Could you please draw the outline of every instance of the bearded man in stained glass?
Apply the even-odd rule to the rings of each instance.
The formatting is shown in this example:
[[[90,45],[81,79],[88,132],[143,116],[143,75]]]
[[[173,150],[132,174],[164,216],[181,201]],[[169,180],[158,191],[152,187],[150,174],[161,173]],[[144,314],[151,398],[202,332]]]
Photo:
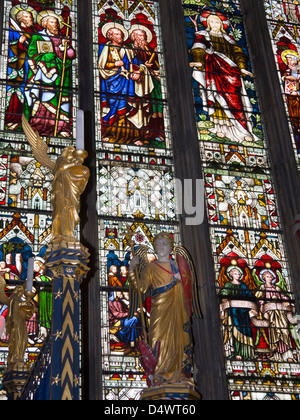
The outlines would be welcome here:
[[[150,94],[151,118],[149,125],[149,133],[146,134],[146,138],[151,139],[156,139],[160,141],[164,141],[164,130],[163,111],[162,96],[160,76],[160,70],[157,51],[152,49],[149,44],[150,44],[153,38],[152,32],[147,27],[140,25],[133,25],[130,30],[130,37],[133,43],[132,47],[133,47],[137,64],[143,64],[148,69],[151,76],[154,87]]]
[[[32,128],[39,132],[40,136],[51,136],[58,135],[64,137],[70,137],[70,112],[71,66],[72,60],[76,59],[76,53],[70,44],[68,38],[62,38],[60,29],[64,24],[63,18],[50,11],[45,11],[38,14],[38,21],[44,29],[40,32],[33,36],[28,51],[29,72],[27,84],[25,92],[27,102],[24,113],[29,121]]]
[[[102,135],[102,141],[123,144],[128,144],[143,145],[143,138],[145,135],[145,131],[151,117],[149,104],[145,99],[152,91],[154,87],[152,80],[147,67],[134,62],[134,53],[132,49],[126,48],[124,44],[128,37],[128,32],[122,25],[110,23],[103,26],[102,33],[109,40],[106,44],[100,46],[98,64],[101,80]]]
[[[260,310],[264,317],[268,320],[270,324],[267,330],[270,350],[272,353],[271,359],[279,362],[283,361],[288,362],[296,362],[294,352],[296,348],[296,343],[292,334],[292,325],[297,323],[293,318],[296,311],[295,307],[288,293],[286,283],[280,269],[274,270],[270,268],[263,268],[259,273],[255,274],[256,283],[259,288],[255,295],[259,302]],[[271,262],[265,266],[275,265],[277,262]]]

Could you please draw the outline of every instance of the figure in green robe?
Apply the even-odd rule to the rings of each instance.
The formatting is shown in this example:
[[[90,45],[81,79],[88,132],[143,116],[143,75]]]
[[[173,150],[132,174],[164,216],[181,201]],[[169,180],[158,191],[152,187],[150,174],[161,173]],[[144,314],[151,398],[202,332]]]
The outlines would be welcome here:
[[[39,14],[38,21],[43,28],[42,31],[32,36],[31,42],[28,48],[28,61],[29,67],[28,78],[25,90],[26,103],[24,112],[33,129],[39,132],[40,136],[54,136],[71,137],[70,123],[71,109],[71,98],[70,94],[71,86],[71,68],[72,62],[76,57],[76,52],[71,46],[68,37],[63,38],[61,32],[61,27],[65,24],[62,18],[51,11],[44,11]]]

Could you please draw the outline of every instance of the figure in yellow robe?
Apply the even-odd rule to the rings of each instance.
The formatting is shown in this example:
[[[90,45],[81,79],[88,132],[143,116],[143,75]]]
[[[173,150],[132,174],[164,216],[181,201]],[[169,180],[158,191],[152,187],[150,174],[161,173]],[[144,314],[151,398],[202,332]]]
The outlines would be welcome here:
[[[139,262],[139,257],[134,257],[131,263],[129,273],[131,281],[138,287],[142,293],[146,293],[150,288],[152,297],[150,318],[149,337],[149,345],[154,349],[156,342],[160,341],[160,352],[158,362],[154,374],[154,383],[185,383],[188,385],[194,385],[191,376],[191,364],[192,354],[190,320],[185,294],[177,264],[169,258],[171,250],[173,249],[172,238],[169,234],[161,233],[154,239],[154,247],[157,254],[157,260],[146,265],[139,280],[138,285],[134,275],[133,269]]]

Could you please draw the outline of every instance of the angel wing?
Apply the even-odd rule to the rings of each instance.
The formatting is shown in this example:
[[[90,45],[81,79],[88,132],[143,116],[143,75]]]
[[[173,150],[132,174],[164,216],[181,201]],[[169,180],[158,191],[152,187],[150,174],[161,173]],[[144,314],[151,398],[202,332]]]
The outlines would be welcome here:
[[[4,305],[8,305],[9,301],[9,300],[5,293],[6,282],[4,278],[0,274],[0,303]]]
[[[55,167],[55,162],[50,159],[48,155],[48,146],[43,140],[39,133],[32,128],[30,124],[27,120],[24,114],[22,116],[22,126],[28,142],[30,143],[34,157],[41,165],[47,168],[53,172]]]
[[[252,272],[252,276],[255,282],[256,286],[258,289],[264,284],[263,281],[261,281],[257,273],[255,267]]]
[[[279,288],[285,292],[288,292],[287,285],[285,280],[282,274],[279,270],[276,270],[276,273],[278,278],[278,282],[276,284]]]
[[[135,254],[135,255],[139,257],[138,274],[140,278],[145,268],[149,263],[148,258],[148,250],[147,246],[141,245],[134,248]],[[136,312],[139,305],[138,297],[138,293],[134,288],[130,286],[129,289],[130,297],[129,314],[129,318],[133,317],[134,312]],[[145,300],[148,296],[149,295],[143,295],[143,300]]]
[[[222,290],[229,281],[228,276],[227,278],[226,271],[227,267],[226,266],[222,266],[220,271],[219,274],[218,279],[218,283],[220,287]]]
[[[243,281],[248,287],[251,291],[255,291],[257,287],[257,286],[256,282],[251,273],[250,269],[247,267],[246,266],[244,270],[245,272],[245,276],[243,280]]]
[[[185,294],[188,307],[189,315],[194,314],[197,319],[203,318],[201,312],[199,300],[198,296],[197,283],[197,279],[195,270],[193,262],[191,257],[189,253],[185,247],[181,246],[175,246],[174,252],[176,260],[180,273]]]

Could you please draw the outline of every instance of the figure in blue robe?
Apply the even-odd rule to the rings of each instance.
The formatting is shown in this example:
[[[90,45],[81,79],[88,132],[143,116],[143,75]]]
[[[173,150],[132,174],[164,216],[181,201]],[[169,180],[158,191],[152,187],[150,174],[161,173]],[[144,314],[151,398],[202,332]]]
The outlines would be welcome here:
[[[145,137],[149,130],[148,124],[151,117],[151,111],[149,101],[150,95],[154,88],[152,80],[148,73],[148,69],[137,59],[133,50],[124,46],[124,33],[119,28],[112,28],[107,34],[108,43],[100,46],[99,52],[98,67],[100,73],[101,83],[101,101],[102,123],[102,141],[123,144],[130,144],[143,145]]]

